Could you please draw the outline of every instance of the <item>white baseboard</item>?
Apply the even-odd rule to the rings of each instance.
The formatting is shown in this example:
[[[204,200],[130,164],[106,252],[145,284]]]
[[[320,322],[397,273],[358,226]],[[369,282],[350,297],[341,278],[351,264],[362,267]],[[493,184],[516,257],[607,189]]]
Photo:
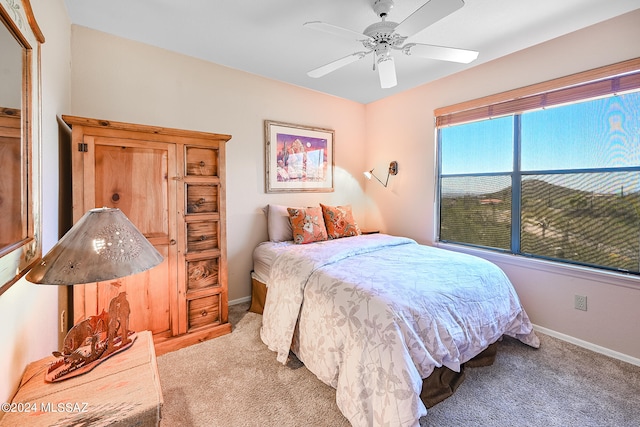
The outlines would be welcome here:
[[[245,296],[247,297],[238,298],[240,299],[231,300],[227,303],[230,305],[235,305],[251,301],[251,296]]]
[[[539,331],[539,332],[570,343],[578,346],[622,361],[628,363],[638,366],[640,366],[640,359],[618,352],[612,350],[589,342],[578,339],[574,337],[557,332],[534,324],[534,330]]]

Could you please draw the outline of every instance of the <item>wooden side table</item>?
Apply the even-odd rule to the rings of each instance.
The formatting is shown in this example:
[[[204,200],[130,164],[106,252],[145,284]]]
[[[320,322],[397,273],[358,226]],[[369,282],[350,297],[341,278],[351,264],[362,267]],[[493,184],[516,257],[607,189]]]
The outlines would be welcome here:
[[[151,331],[137,332],[137,339],[130,348],[106,360],[88,373],[62,381],[53,383],[46,383],[43,376],[47,368],[56,358],[51,356],[29,364],[24,373],[19,390],[11,403],[3,405],[4,416],[0,420],[0,426],[28,426],[33,427],[57,425],[126,426],[157,426],[160,422],[163,401]]]

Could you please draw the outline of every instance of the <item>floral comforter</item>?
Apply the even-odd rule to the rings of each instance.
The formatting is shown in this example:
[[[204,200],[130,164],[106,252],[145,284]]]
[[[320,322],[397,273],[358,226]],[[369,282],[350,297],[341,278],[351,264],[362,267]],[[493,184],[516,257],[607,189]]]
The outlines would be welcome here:
[[[354,426],[390,425],[395,426],[416,426],[427,411],[420,398],[422,379],[428,377],[435,367],[445,366],[455,371],[504,334],[512,336],[533,347],[539,347],[539,341],[511,283],[501,269],[489,262],[476,257],[421,245],[410,239],[380,234],[374,234],[280,248],[271,269],[261,331],[261,339],[273,351],[277,352],[277,360],[285,364],[291,348],[310,371],[335,389],[338,407]]]

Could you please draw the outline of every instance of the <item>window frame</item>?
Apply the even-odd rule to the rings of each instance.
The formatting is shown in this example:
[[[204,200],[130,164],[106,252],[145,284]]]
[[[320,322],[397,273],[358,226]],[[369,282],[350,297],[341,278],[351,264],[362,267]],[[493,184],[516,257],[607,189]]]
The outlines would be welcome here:
[[[640,58],[634,59],[561,78],[437,109],[434,112],[437,150],[436,187],[437,218],[435,220],[437,246],[452,247],[463,252],[472,252],[480,251],[484,254],[490,253],[504,256],[557,265],[563,269],[570,267],[619,275],[630,275],[637,277],[640,272],[627,272],[623,270],[537,255],[521,253],[521,185],[523,176],[530,175],[612,171],[619,172],[626,168],[598,168],[561,171],[522,171],[521,166],[521,114],[549,106],[557,106],[596,99],[602,97],[640,90]],[[510,173],[494,173],[488,175],[510,175],[512,184],[511,229],[511,244],[509,249],[491,248],[466,243],[440,240],[441,217],[442,155],[442,134],[439,129],[455,124],[461,124],[514,115],[513,167]],[[468,174],[475,176],[483,174]]]

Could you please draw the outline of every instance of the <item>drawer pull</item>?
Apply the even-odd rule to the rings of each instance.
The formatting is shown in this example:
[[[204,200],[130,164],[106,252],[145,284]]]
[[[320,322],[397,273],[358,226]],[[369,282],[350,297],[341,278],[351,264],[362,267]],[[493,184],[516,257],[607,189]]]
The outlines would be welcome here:
[[[204,167],[206,165],[204,161],[200,161],[199,163],[200,167]]]
[[[204,235],[201,235],[200,238],[201,241],[204,241],[208,238]]]
[[[175,239],[171,239],[169,243],[171,244],[169,245],[176,245],[176,243],[177,243]]]
[[[203,317],[206,317],[208,314],[209,313],[205,310],[204,309],[201,313],[202,318]]]
[[[113,202],[118,202],[120,199],[120,197],[118,193],[114,193],[111,198]]]

